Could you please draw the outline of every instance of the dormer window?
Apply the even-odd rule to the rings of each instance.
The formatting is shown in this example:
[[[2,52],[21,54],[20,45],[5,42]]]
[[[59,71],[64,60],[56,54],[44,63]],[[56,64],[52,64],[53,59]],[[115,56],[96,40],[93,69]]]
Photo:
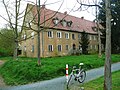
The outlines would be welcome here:
[[[73,22],[72,21],[68,21],[67,24],[70,28]]]
[[[56,17],[57,18],[53,18],[53,23],[56,25],[58,25],[59,21],[60,20]]]
[[[61,19],[61,23],[65,28],[67,26],[67,22],[64,18],[62,21]]]
[[[97,27],[92,27],[93,31],[97,32]]]

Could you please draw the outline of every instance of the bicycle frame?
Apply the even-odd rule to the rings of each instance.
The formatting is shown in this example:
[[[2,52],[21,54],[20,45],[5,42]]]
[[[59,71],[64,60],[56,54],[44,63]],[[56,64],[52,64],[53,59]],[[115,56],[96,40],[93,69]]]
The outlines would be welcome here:
[[[73,66],[72,71],[69,76],[69,78],[67,84],[67,89],[72,78],[72,76],[74,76],[74,80],[79,82],[80,83],[81,83],[85,80],[86,74],[85,70],[82,68],[83,64],[84,63],[80,63],[79,66],[79,68],[76,68],[76,66]]]

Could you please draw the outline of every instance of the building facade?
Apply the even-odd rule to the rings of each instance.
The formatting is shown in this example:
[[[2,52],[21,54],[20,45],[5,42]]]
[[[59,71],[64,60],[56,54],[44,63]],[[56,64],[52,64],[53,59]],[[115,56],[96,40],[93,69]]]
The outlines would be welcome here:
[[[73,50],[75,50],[81,53],[81,46],[79,43],[81,40],[81,34],[84,30],[87,34],[88,32],[89,40],[89,45],[88,49],[89,53],[97,52],[98,50],[98,34],[95,28],[96,28],[96,26],[95,22],[90,21],[86,20],[82,17],[80,18],[72,16],[67,14],[67,12],[63,13],[58,12],[47,9],[46,8],[44,4],[40,9],[40,31],[41,29],[40,36],[40,53],[41,57],[42,57],[61,56],[70,54]],[[37,32],[38,28],[37,23],[38,18],[37,15],[37,7],[33,5],[29,4],[28,4],[26,9],[26,13],[24,19],[23,26],[22,30],[23,30],[21,38],[24,40],[20,43],[20,44],[22,51],[22,56],[33,57],[37,57],[38,50],[37,49]]]

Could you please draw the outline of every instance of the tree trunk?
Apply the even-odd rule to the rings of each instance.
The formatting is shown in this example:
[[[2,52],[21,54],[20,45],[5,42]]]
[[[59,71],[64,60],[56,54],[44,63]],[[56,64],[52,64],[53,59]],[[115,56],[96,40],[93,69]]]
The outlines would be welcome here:
[[[15,41],[15,45],[13,58],[15,61],[17,58],[18,50],[17,46],[18,48],[18,42]]]
[[[101,56],[101,40],[99,27],[98,28],[98,36],[99,48],[99,56],[101,59],[102,54]]]
[[[37,30],[38,38],[38,65],[41,65],[40,54],[41,49],[40,48],[40,30],[41,32],[40,25],[40,0],[38,2],[38,10],[37,8],[38,16],[38,32]]]
[[[106,7],[106,43],[105,56],[106,56],[105,60],[105,64],[104,77],[104,90],[112,90],[112,84],[111,69],[111,17],[110,4],[110,0],[105,0],[106,2],[105,1]]]
[[[38,32],[38,65],[41,65],[40,56],[40,32]]]
[[[18,1],[16,0],[15,4],[16,2],[15,9],[15,29],[12,30],[15,30],[15,46],[13,58],[16,59],[17,59],[18,47],[18,40],[17,42],[18,34],[17,28],[18,24],[18,6],[17,5]]]

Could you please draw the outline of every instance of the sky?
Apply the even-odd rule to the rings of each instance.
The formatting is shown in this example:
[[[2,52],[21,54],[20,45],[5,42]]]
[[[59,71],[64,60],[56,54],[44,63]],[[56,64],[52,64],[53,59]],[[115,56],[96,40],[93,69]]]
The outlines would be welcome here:
[[[91,7],[87,9],[85,8],[87,7],[83,7],[82,10],[77,10],[80,5],[77,3],[77,0],[41,0],[41,5],[44,4],[46,5],[46,8],[56,11],[58,11],[59,7],[60,9],[59,12],[65,13],[63,12],[67,11],[67,13],[73,16],[80,17],[78,18],[84,17],[84,19],[92,21],[95,19],[95,7]],[[2,2],[0,2],[0,15],[1,15],[5,18],[7,19],[7,17],[5,9]],[[31,1],[35,3],[36,0],[21,0],[24,1],[21,5],[22,6],[21,11],[23,11],[25,9],[28,2],[30,3]],[[5,20],[0,17],[0,28],[4,28],[6,26],[7,22]],[[92,4],[97,0],[78,0],[81,1],[84,3],[88,3],[86,4],[92,3]],[[13,1],[14,1],[16,0],[7,0],[10,1],[9,3],[9,7],[14,7],[13,5]],[[61,9],[60,7],[61,3],[62,4]],[[4,0],[6,1],[8,1],[6,0]],[[20,22],[22,22],[21,20]],[[13,8],[12,9],[13,11]]]

